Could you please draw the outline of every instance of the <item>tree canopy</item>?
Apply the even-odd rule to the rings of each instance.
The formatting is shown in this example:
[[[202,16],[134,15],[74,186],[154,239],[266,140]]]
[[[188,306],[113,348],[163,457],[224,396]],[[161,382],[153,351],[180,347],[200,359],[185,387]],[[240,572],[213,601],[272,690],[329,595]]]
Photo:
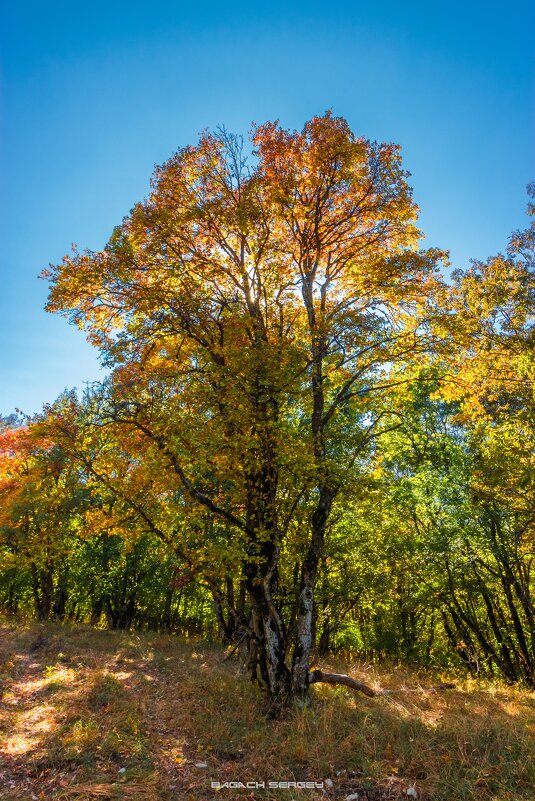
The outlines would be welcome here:
[[[401,653],[410,659],[446,659],[452,650],[470,671],[484,663],[512,679],[534,680],[535,639],[531,566],[535,501],[533,482],[533,229],[513,234],[508,251],[444,280],[445,251],[421,248],[417,211],[397,147],[354,136],[345,121],[328,113],[307,123],[301,132],[284,130],[276,122],[255,127],[248,142],[223,130],[203,134],[197,145],[182,148],[155,172],[149,196],[130,211],[102,251],[75,252],[43,272],[50,282],[49,310],[63,314],[85,330],[111,372],[80,399],[67,393],[24,428],[8,425],[2,435],[1,477],[5,606],[15,607],[24,593],[24,569],[32,576],[36,605],[42,566],[49,589],[48,615],[63,581],[65,602],[57,614],[66,615],[70,571],[91,575],[90,601],[78,599],[70,613],[125,625],[142,624],[183,631],[193,604],[198,633],[214,632],[246,649],[250,677],[261,681],[274,707],[307,702],[313,656],[343,646],[368,653]],[[114,559],[122,594],[102,577]]]

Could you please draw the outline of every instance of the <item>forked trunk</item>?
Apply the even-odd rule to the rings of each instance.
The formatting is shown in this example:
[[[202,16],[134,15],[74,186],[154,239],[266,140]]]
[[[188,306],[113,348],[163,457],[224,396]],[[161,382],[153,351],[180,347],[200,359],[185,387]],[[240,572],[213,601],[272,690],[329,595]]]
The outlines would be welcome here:
[[[251,627],[254,633],[249,640],[249,655],[248,666],[250,675],[253,681],[261,678],[266,690],[273,709],[283,708],[289,704],[291,695],[290,672],[286,664],[287,642],[280,618],[271,605],[267,603],[263,588],[258,588],[251,598],[252,602]]]

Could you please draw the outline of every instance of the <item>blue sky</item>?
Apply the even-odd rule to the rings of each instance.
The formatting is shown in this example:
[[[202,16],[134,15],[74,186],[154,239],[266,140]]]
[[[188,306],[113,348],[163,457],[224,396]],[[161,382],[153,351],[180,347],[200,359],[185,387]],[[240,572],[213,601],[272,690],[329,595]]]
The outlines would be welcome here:
[[[1,116],[0,415],[18,407],[31,414],[65,389],[99,377],[97,354],[65,319],[43,312],[48,287],[36,275],[50,262],[57,262],[72,244],[98,249],[135,202],[145,196],[154,164],[162,162],[178,147],[194,141],[203,128],[224,124],[231,130],[245,133],[252,122],[278,118],[285,127],[300,128],[308,118],[329,108],[346,117],[356,134],[401,144],[405,167],[409,170],[427,244],[449,248],[454,266],[503,250],[511,230],[525,225],[526,185],[534,177],[533,74],[533,34],[535,19],[528,2],[401,3],[317,2],[224,3],[138,2],[4,2],[1,23]]]

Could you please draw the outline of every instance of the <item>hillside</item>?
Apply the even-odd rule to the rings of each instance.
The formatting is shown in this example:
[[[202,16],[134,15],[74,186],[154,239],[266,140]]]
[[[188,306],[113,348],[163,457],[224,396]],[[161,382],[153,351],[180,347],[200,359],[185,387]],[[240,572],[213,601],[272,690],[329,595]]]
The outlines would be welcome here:
[[[358,795],[359,801],[416,797],[422,801],[518,801],[534,798],[535,696],[510,687],[462,682],[453,690],[438,693],[430,688],[444,678],[396,668],[379,668],[359,664],[335,665],[376,688],[390,688],[391,694],[373,700],[344,688],[313,687],[313,708],[293,713],[288,720],[271,721],[262,712],[262,700],[242,675],[237,660],[225,661],[221,647],[181,641],[171,637],[100,631],[84,627],[17,625],[5,622],[0,629],[0,733],[1,737],[0,780],[3,801],[38,799],[73,801],[116,798],[134,801],[205,801],[237,798],[317,801]],[[324,781],[324,789],[211,789],[211,781]]]

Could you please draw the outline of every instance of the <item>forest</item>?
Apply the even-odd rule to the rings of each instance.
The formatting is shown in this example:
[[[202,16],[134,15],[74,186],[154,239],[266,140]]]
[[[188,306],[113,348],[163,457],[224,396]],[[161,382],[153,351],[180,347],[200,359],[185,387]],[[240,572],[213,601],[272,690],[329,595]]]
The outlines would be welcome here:
[[[309,706],[311,684],[341,681],[317,667],[323,658],[357,658],[374,665],[390,662],[535,688],[535,226],[513,232],[503,252],[450,273],[447,249],[423,248],[418,213],[398,147],[355,136],[344,119],[328,113],[311,119],[299,133],[270,122],[254,128],[249,140],[219,128],[173,154],[154,174],[149,194],[115,227],[103,251],[75,250],[41,274],[49,283],[48,307],[85,331],[107,370],[104,381],[66,392],[33,417],[15,413],[0,420],[0,611],[9,618],[176,635],[186,642],[219,642],[244,665],[243,682],[256,682],[277,718],[291,705]],[[534,216],[535,184],[531,184],[528,211]]]

